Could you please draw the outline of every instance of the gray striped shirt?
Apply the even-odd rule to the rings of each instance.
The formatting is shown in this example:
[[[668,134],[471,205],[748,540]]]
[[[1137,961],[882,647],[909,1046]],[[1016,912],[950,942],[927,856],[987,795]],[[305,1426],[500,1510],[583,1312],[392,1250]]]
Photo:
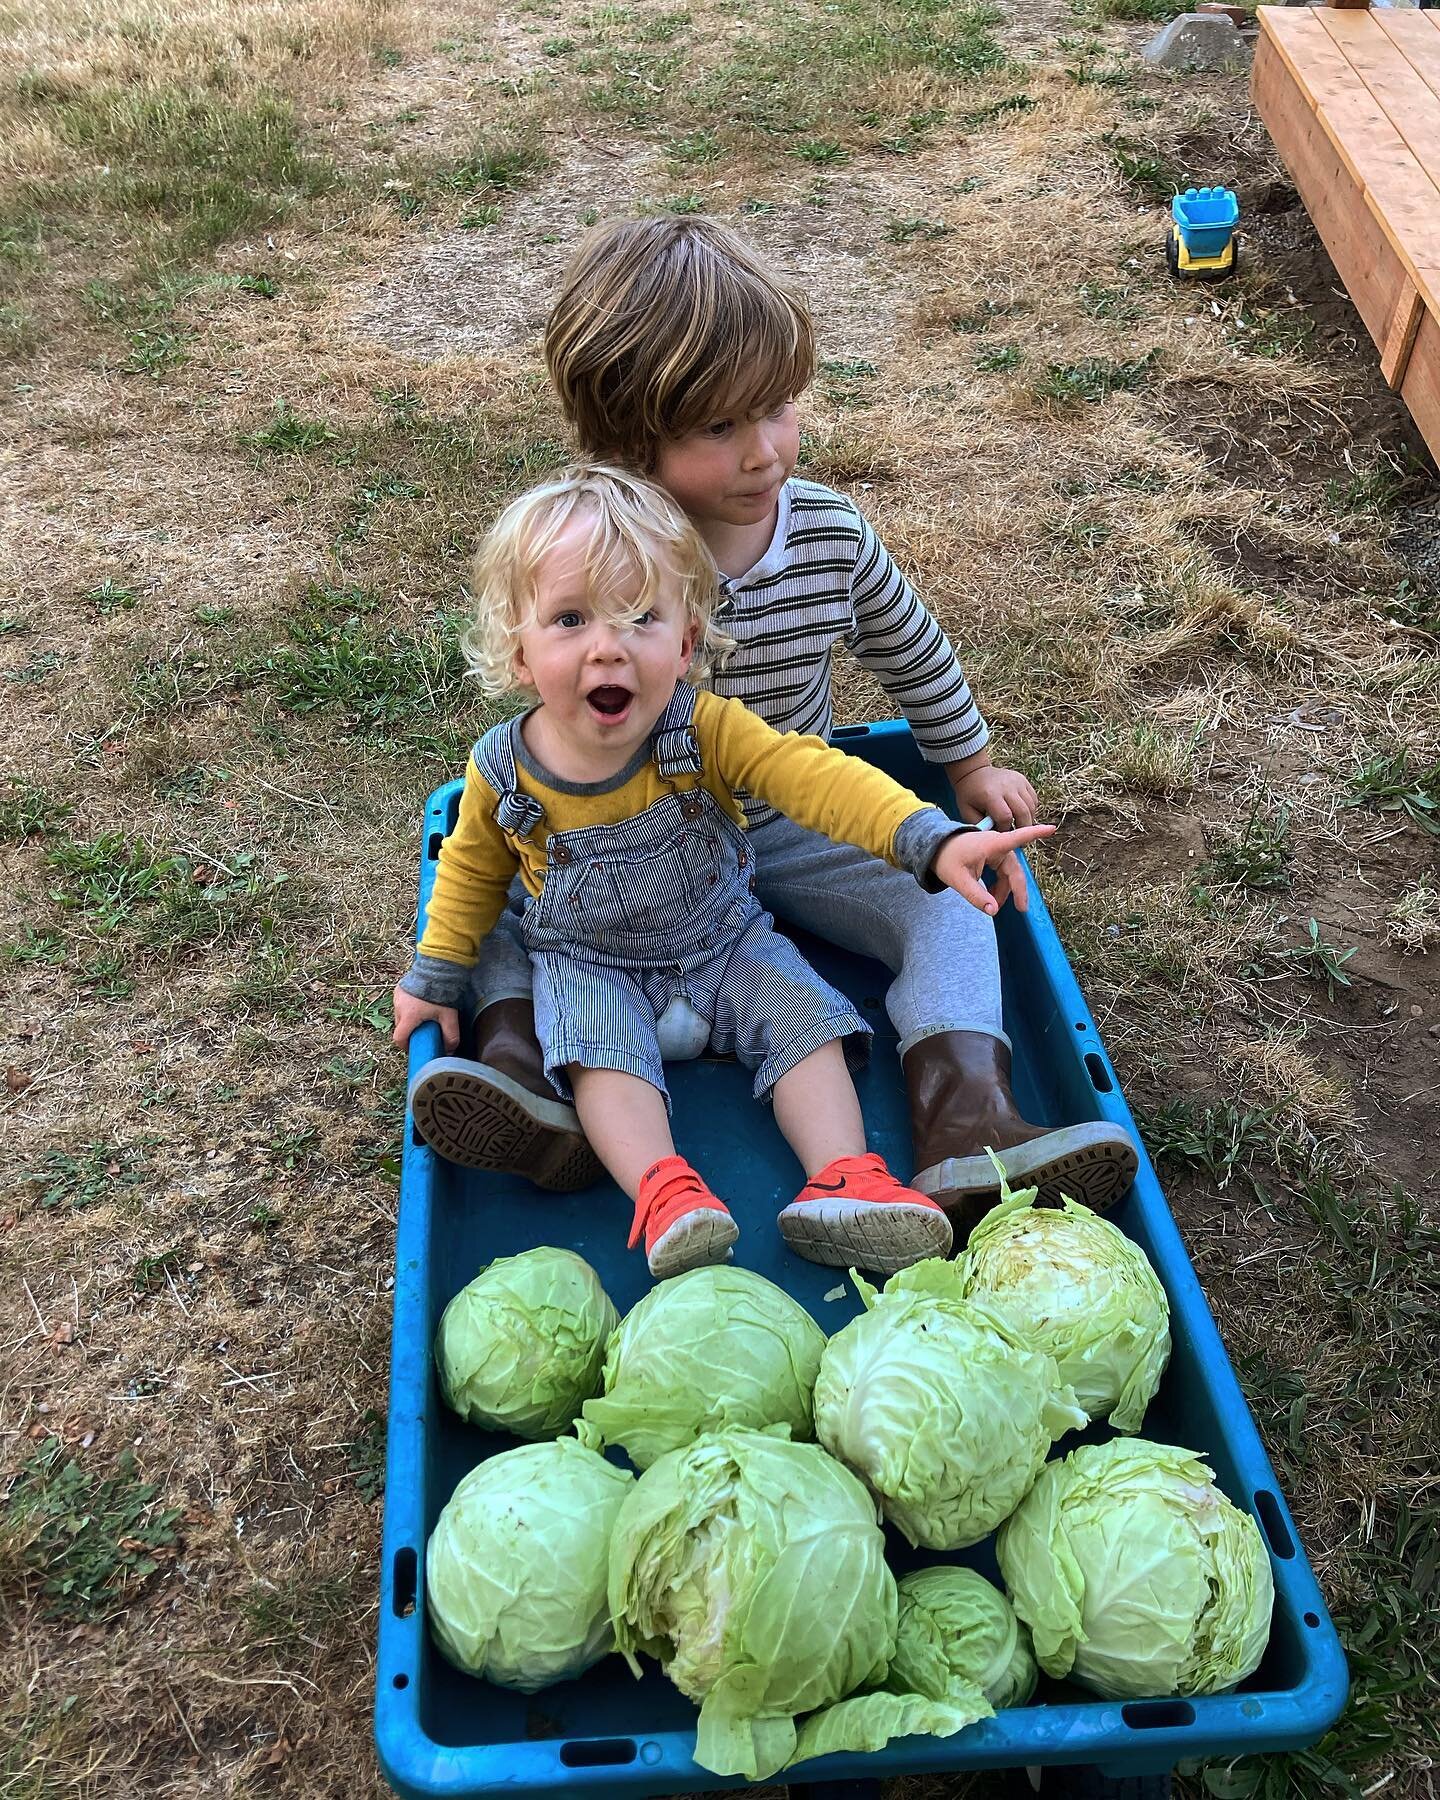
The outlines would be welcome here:
[[[902,711],[926,760],[943,764],[967,757],[987,744],[989,733],[947,637],[910,587],[874,531],[849,499],[816,483],[792,478],[782,490],[775,533],[764,557],[741,578],[721,580],[725,592],[717,620],[737,646],[708,684],[722,697],[738,697],[776,729],[827,736],[832,726],[831,657],[840,642],[877,678]],[[762,825],[777,816],[770,807],[741,795],[750,825]]]

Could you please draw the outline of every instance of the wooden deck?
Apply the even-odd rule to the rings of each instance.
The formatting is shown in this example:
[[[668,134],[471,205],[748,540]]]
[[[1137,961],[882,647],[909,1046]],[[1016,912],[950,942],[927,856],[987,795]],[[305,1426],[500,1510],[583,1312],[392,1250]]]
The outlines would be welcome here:
[[[1263,6],[1251,85],[1254,101],[1351,298],[1380,350],[1383,376],[1405,401],[1433,453],[1440,459],[1440,11]]]

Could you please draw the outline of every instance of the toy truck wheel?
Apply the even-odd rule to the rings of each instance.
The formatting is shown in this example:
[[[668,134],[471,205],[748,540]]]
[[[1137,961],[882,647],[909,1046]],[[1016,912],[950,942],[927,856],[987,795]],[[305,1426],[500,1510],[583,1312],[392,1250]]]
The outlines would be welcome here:
[[[1168,268],[1173,277],[1179,278],[1179,257],[1178,244],[1175,233],[1171,232],[1166,235],[1165,246],[1165,254]]]

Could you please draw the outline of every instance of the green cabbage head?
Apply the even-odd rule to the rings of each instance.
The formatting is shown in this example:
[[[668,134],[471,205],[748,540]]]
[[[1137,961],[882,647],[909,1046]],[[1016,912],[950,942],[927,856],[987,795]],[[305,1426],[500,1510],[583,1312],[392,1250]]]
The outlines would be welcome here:
[[[949,1551],[979,1542],[1013,1511],[1035,1480],[1056,1437],[1087,1422],[1050,1355],[1032,1348],[1005,1314],[985,1299],[963,1297],[963,1272],[956,1263],[930,1258],[897,1273],[880,1293],[856,1277],[867,1310],[831,1338],[822,1357],[814,1398],[816,1434],[822,1444],[866,1480],[888,1517],[914,1545]]]
[[[721,1265],[693,1269],[655,1285],[635,1306],[609,1340],[603,1372],[603,1397],[585,1401],[581,1437],[596,1446],[617,1443],[640,1469],[707,1432],[729,1426],[788,1425],[793,1439],[812,1438],[812,1391],[826,1336],[801,1305],[775,1284],[746,1269]]]
[[[1211,1470],[1190,1451],[1139,1439],[1081,1447],[1045,1469],[1026,1500],[998,1534],[999,1564],[1018,1614],[1030,1625],[1040,1666],[1055,1677],[1071,1676],[1104,1696],[1116,1698],[1209,1695],[1235,1686],[1259,1665],[1268,1637],[1274,1591],[1268,1559],[1257,1525],[1220,1493]]]
[[[980,1574],[968,1568],[942,1565],[914,1571],[899,1579],[897,1637],[887,1685],[898,1692],[912,1692],[939,1700],[956,1689],[979,1688],[993,1709],[1025,1705],[1032,1697],[1039,1677],[1028,1633],[1003,1594]]]
[[[636,1478],[570,1438],[515,1448],[489,1458],[462,1478],[442,1511],[426,1550],[426,1597],[431,1632],[446,1658],[466,1672],[527,1693],[577,1676],[615,1646],[606,1595],[607,1555],[617,1515]]]
[[[529,1439],[552,1438],[568,1429],[599,1384],[606,1343],[619,1318],[592,1267],[570,1250],[542,1246],[491,1263],[452,1299],[442,1315],[434,1347],[441,1392],[449,1405],[470,1423]]]
[[[1066,1198],[1061,1209],[1035,1207],[1036,1189],[1012,1193],[1006,1187],[1000,1203],[974,1229],[959,1264],[964,1271],[964,1291],[998,1303],[1035,1348],[1055,1356],[1059,1372],[1091,1419],[1107,1418],[1118,1431],[1138,1431],[1170,1355],[1169,1308],[1163,1287],[1140,1246],[1085,1206]]]
[[[761,1432],[729,1427],[662,1456],[641,1476],[621,1508],[610,1550],[609,1594],[618,1645],[638,1674],[637,1649],[659,1658],[675,1685],[700,1705],[695,1760],[713,1773],[764,1780],[800,1756],[851,1748],[877,1748],[898,1731],[954,1731],[981,1714],[911,1696],[869,1695],[843,1712],[831,1703],[884,1678],[894,1642],[897,1597],[874,1504],[856,1478],[813,1444],[790,1442],[780,1427]],[[796,1714],[813,1715],[797,1732]]]

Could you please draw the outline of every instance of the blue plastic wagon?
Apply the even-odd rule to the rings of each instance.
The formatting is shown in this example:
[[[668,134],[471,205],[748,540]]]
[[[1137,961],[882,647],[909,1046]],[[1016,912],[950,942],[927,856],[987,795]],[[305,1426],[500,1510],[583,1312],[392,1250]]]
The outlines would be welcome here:
[[[488,1260],[546,1242],[570,1247],[593,1264],[622,1313],[650,1286],[643,1259],[624,1250],[629,1204],[611,1187],[560,1197],[439,1161],[407,1123],[397,1240],[375,1728],[379,1758],[393,1789],[408,1800],[478,1796],[656,1796],[733,1786],[693,1763],[695,1709],[653,1664],[640,1682],[613,1656],[576,1681],[526,1697],[465,1677],[440,1658],[425,1629],[424,1548],[440,1509],[465,1471],[512,1441],[467,1427],[440,1402],[430,1350],[443,1306]],[[892,1776],[985,1768],[1037,1769],[1042,1793],[1147,1798],[1165,1793],[1176,1761],[1306,1747],[1338,1717],[1348,1692],[1345,1659],[1267,1457],[1150,1163],[1143,1153],[1136,1181],[1113,1217],[1148,1253],[1170,1296],[1174,1347],[1171,1365],[1146,1421],[1145,1436],[1193,1448],[1209,1461],[1227,1495],[1256,1518],[1269,1549],[1277,1596],[1270,1645],[1260,1669],[1237,1693],[1193,1700],[1106,1701],[1063,1683],[1043,1682],[1035,1705],[1005,1711],[949,1739],[906,1738],[878,1753],[821,1758],[798,1771],[791,1793],[861,1796]],[[726,1196],[742,1226],[738,1259],[791,1291],[829,1332],[848,1321],[859,1304],[838,1275],[787,1253],[773,1221],[798,1179],[789,1153],[737,1064],[703,1060],[673,1069],[676,1137]],[[1042,900],[1033,893],[1028,916],[1006,907],[998,923],[1017,1095],[1031,1118],[1056,1123],[1106,1117],[1134,1132],[1134,1123]],[[873,1143],[902,1176],[911,1166],[906,1105],[882,997],[889,977],[877,966],[807,939],[806,948],[825,975],[860,1002],[876,1029],[875,1055],[858,1085]],[[940,805],[950,799],[938,772],[924,764],[904,725],[842,728],[836,739]],[[420,897],[422,923],[441,843],[458,809],[458,781],[432,794],[425,815]],[[938,1559],[890,1535],[896,1572]],[[411,1072],[439,1049],[431,1026],[412,1041]],[[990,1542],[953,1558],[997,1576]]]

